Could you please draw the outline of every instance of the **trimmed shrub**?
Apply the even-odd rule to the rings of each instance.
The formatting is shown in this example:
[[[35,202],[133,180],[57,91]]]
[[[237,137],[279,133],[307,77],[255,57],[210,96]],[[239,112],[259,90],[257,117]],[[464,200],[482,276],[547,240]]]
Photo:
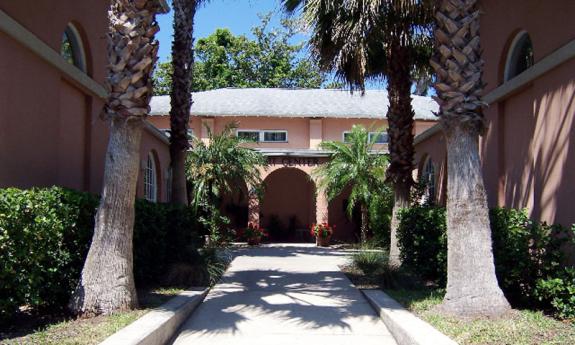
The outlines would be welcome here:
[[[559,274],[565,261],[565,255],[561,248],[566,242],[569,237],[565,228],[558,225],[549,225],[545,223],[531,222],[525,210],[519,210],[499,208],[490,209],[490,215],[496,271],[499,282],[507,297],[512,304],[521,306],[537,302],[536,295],[537,280],[550,276],[554,277]]]
[[[22,190],[12,188],[0,190],[0,319],[7,319],[21,306],[26,305],[36,309],[63,309],[76,285],[92,238],[95,215],[99,200],[94,195],[56,187],[51,188]],[[189,253],[202,244],[196,232],[197,226],[189,208],[154,203],[138,200],[136,204],[136,217],[134,229],[134,273],[137,284],[142,285],[158,284],[166,274],[170,264],[189,259]]]
[[[445,285],[447,274],[447,247],[446,224],[446,212],[444,208],[427,205],[422,205],[400,210],[399,215],[400,223],[397,234],[401,255],[402,265],[406,268],[417,273],[424,279],[433,281],[440,285]]]
[[[9,189],[0,190],[0,294],[0,317],[5,318],[9,316],[20,306],[25,304],[37,308],[47,308],[65,305],[75,284],[90,242],[94,219],[93,215],[97,204],[97,199],[89,194],[82,194],[59,188],[23,190]]]
[[[568,294],[574,290],[573,270],[564,268],[565,254],[561,248],[574,237],[571,233],[559,225],[550,225],[531,221],[524,210],[497,208],[490,210],[490,217],[496,272],[500,286],[512,305],[554,309],[560,317],[568,317],[575,308],[575,299]],[[425,279],[433,281],[441,286],[445,286],[447,274],[447,256],[446,213],[445,208],[422,205],[400,211],[400,224],[398,230],[398,238],[404,267],[416,273]]]

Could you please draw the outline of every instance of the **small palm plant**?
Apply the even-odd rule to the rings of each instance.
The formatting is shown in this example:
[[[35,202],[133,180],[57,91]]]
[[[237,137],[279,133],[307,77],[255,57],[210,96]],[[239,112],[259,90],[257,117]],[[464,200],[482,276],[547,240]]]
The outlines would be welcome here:
[[[318,187],[326,192],[328,199],[332,200],[350,186],[351,190],[347,206],[347,210],[350,215],[358,204],[361,211],[361,243],[366,241],[369,223],[368,213],[370,200],[376,195],[383,193],[385,186],[385,175],[388,164],[387,156],[374,150],[374,140],[369,141],[369,132],[364,126],[354,125],[349,135],[346,143],[331,141],[322,142],[322,148],[331,152],[331,157],[329,161],[315,170],[312,175],[318,180]]]
[[[219,212],[219,204],[222,196],[232,191],[232,188],[237,181],[243,181],[249,188],[253,188],[257,192],[261,192],[262,181],[259,168],[268,166],[265,157],[258,152],[242,145],[247,141],[235,135],[237,123],[230,123],[218,134],[213,133],[208,126],[208,144],[196,138],[193,139],[193,150],[189,153],[187,161],[187,176],[191,184],[191,204],[195,211],[203,215],[199,218],[210,231],[210,238],[218,242],[220,238],[220,228],[229,223]]]

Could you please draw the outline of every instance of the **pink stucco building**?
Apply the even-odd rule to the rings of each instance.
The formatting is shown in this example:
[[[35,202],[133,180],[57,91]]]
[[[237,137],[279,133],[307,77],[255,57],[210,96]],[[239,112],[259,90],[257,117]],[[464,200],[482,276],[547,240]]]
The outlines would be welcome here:
[[[385,130],[387,126],[385,115],[389,106],[386,91],[368,90],[364,95],[338,90],[286,89],[240,89],[228,88],[194,93],[190,121],[191,135],[207,141],[208,128],[217,133],[230,123],[237,122],[237,135],[249,137],[258,142],[250,145],[268,158],[269,168],[261,171],[265,187],[265,193],[260,205],[257,198],[249,198],[248,187],[244,185],[238,186],[237,194],[227,197],[224,208],[238,227],[244,226],[248,219],[267,228],[278,226],[284,229],[290,239],[303,238],[312,223],[326,221],[337,226],[333,237],[342,240],[354,240],[356,236],[356,221],[348,217],[344,211],[348,193],[344,194],[328,203],[320,191],[316,191],[315,184],[310,175],[313,170],[328,159],[329,153],[320,149],[321,141],[344,141],[346,134],[356,123],[371,129],[372,136],[379,144],[375,147],[382,152],[387,151],[387,134],[377,135],[378,131]],[[415,111],[415,134],[419,134],[435,124],[436,103],[429,97],[414,96],[412,101]],[[150,122],[162,130],[169,131],[169,117],[170,101],[167,95],[152,98]]]
[[[534,219],[570,226],[575,223],[575,215],[572,204],[575,191],[575,66],[575,1],[569,0],[544,1],[532,0],[482,0],[481,35],[485,62],[484,79],[487,84],[484,99],[489,105],[485,112],[489,128],[485,136],[480,139],[480,147],[489,205],[516,208],[526,208]],[[441,202],[445,202],[446,182],[446,154],[445,143],[438,125],[416,137],[417,164],[424,179],[431,177],[436,198]]]
[[[0,8],[0,188],[9,187],[24,188],[57,185],[97,193],[101,192],[104,167],[104,156],[108,141],[109,125],[99,118],[107,92],[103,87],[106,73],[106,42],[108,1],[45,0],[29,1],[11,1],[1,0]],[[165,184],[166,173],[169,163],[168,141],[164,135],[148,123],[142,137],[140,182],[138,186],[138,196],[144,196],[144,173],[151,165],[157,171],[158,189],[152,197],[159,201],[167,200]]]

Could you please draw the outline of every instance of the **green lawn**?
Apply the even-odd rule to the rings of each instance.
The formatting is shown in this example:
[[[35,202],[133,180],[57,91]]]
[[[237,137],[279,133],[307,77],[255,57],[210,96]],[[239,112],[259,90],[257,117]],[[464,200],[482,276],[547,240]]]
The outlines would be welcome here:
[[[575,324],[560,321],[545,315],[541,311],[514,310],[504,317],[496,320],[490,319],[482,319],[465,321],[441,315],[432,309],[441,302],[443,295],[443,290],[396,290],[384,289],[385,292],[423,319],[462,345],[473,344],[492,345],[537,345],[541,344],[554,345],[564,344],[569,345],[575,344]]]
[[[86,319],[70,319],[51,324],[19,336],[0,340],[0,344],[14,345],[18,344],[51,345],[85,345],[98,344],[106,338],[134,321],[143,315],[151,309],[160,305],[181,292],[183,289],[171,288],[160,288],[140,293],[140,300],[141,308],[136,310],[118,313],[107,316],[102,316]]]

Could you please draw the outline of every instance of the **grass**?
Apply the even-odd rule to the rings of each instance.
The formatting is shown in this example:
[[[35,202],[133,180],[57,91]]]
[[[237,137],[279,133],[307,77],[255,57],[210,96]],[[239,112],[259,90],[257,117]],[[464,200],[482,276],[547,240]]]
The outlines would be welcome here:
[[[462,320],[440,314],[434,310],[435,306],[441,303],[445,291],[437,289],[417,290],[394,290],[386,289],[385,292],[430,324],[462,345],[473,344],[489,345],[493,344],[524,345],[547,344],[545,345],[575,344],[575,324],[560,321],[545,315],[542,311],[520,310],[513,310],[507,315],[499,319],[488,319]]]
[[[445,291],[434,286],[418,280],[416,276],[402,270],[388,268],[386,262],[376,255],[366,254],[360,254],[351,256],[349,264],[340,268],[357,287],[365,289],[382,289],[412,312],[457,342],[461,345],[568,345],[575,344],[575,323],[564,322],[545,315],[542,311],[524,310],[513,310],[500,319],[487,319],[463,320],[441,314],[434,307],[442,302]],[[381,267],[374,267],[379,262]]]
[[[107,316],[102,316],[86,319],[68,319],[64,317],[56,317],[52,319],[54,322],[48,321],[48,325],[26,331],[20,331],[18,335],[12,334],[3,335],[6,339],[0,338],[0,343],[8,345],[36,344],[49,345],[87,345],[98,344],[109,336],[131,323],[143,315],[151,309],[157,307],[176,295],[183,291],[183,289],[175,288],[161,288],[157,289],[153,289],[140,293],[140,308],[132,311],[120,312]]]

